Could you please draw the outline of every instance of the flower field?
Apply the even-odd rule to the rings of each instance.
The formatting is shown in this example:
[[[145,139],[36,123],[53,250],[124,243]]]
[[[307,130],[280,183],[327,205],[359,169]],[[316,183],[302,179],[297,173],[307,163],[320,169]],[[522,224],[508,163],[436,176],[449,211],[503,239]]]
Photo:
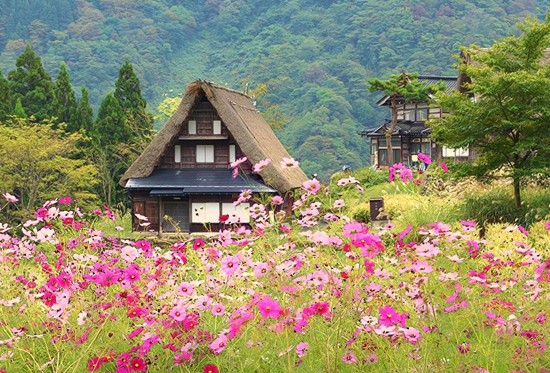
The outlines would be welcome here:
[[[390,224],[375,228],[347,217],[347,192],[361,193],[353,176],[340,180],[331,191],[314,180],[306,182],[293,207],[293,217],[276,209],[281,199],[258,198],[250,210],[254,221],[249,228],[230,225],[210,238],[181,236],[179,241],[169,244],[143,239],[124,239],[125,231],[113,238],[96,228],[97,219],[117,219],[109,210],[84,215],[69,197],[48,202],[36,212],[34,219],[16,227],[0,226],[0,372],[300,372],[550,372],[549,334],[550,300],[550,222],[539,222],[527,230],[520,226],[491,225],[482,240],[475,222],[435,222],[417,230],[397,230]],[[6,194],[6,208],[17,200]]]

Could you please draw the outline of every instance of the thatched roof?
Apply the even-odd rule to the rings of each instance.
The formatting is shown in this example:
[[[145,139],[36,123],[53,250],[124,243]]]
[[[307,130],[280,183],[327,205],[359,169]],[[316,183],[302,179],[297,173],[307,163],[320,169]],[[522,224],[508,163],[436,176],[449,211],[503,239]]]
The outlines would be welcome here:
[[[243,152],[253,164],[267,158],[273,162],[259,173],[265,183],[283,193],[300,186],[308,178],[300,168],[281,168],[280,160],[291,157],[254,105],[250,97],[240,92],[221,87],[205,81],[194,81],[188,85],[183,98],[176,112],[171,116],[148,146],[129,168],[120,180],[120,185],[125,186],[129,178],[141,178],[148,177],[159,163],[162,156],[170,145],[174,143],[179,135],[194,106],[199,102],[203,93],[213,106]]]

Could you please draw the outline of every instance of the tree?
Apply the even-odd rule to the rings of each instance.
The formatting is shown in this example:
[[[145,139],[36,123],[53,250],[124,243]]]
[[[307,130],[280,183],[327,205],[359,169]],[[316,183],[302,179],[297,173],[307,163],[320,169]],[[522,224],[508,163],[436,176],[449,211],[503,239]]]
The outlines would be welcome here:
[[[7,116],[11,114],[11,91],[9,86],[9,82],[7,80],[3,75],[0,69],[0,120],[3,120],[7,118]]]
[[[139,79],[134,72],[131,64],[126,60],[119,71],[118,79],[115,83],[115,89],[114,96],[118,101],[126,117],[127,121],[126,126],[131,127],[130,135],[137,138],[150,136],[152,132],[153,117],[146,112],[146,100],[142,97]]]
[[[499,170],[512,179],[513,183],[515,208],[521,208],[521,182],[525,177],[538,173],[549,174],[550,158],[550,66],[545,60],[545,49],[550,46],[550,13],[543,22],[529,18],[518,25],[520,32],[519,36],[506,37],[494,43],[490,48],[484,49],[474,46],[462,49],[465,57],[459,61],[459,72],[469,78],[470,83],[464,83],[465,93],[441,94],[437,97],[442,108],[449,112],[443,119],[430,122],[434,138],[441,143],[454,148],[469,146],[478,150],[479,156],[473,168],[473,172],[478,175],[494,175],[494,171]]]
[[[77,103],[74,91],[70,82],[69,74],[65,63],[62,63],[59,71],[54,90],[55,98],[53,102],[53,113],[57,119],[57,123],[65,123],[67,132],[74,132],[78,130],[77,124],[72,122],[77,108]]]
[[[24,213],[28,213],[46,200],[69,195],[83,203],[94,205],[97,201],[97,197],[91,191],[96,182],[95,176],[96,172],[95,167],[89,164],[86,160],[73,157],[77,150],[75,145],[80,139],[80,134],[72,134],[68,135],[59,129],[54,129],[52,123],[48,120],[37,123],[25,118],[12,118],[4,123],[0,123],[0,137],[2,141],[0,148],[0,190],[12,192],[18,196]]]
[[[74,127],[74,132],[75,132],[81,129],[85,131],[89,136],[93,130],[93,110],[90,104],[89,95],[88,91],[85,87],[81,87],[81,98],[78,103],[75,112],[74,116],[72,120],[72,124]]]
[[[388,160],[389,165],[393,165],[393,153],[391,137],[397,125],[398,119],[398,105],[403,105],[409,102],[420,101],[427,101],[430,93],[437,90],[440,86],[427,86],[425,83],[418,81],[418,74],[411,74],[404,72],[398,74],[392,74],[388,80],[373,79],[368,82],[370,91],[382,91],[385,95],[389,96],[389,100],[391,111],[391,123],[385,134],[387,146]]]
[[[54,99],[54,85],[50,76],[43,67],[40,57],[36,55],[31,46],[27,45],[25,50],[18,58],[16,62],[16,70],[9,72],[8,77],[13,100],[20,99],[24,109],[27,115],[36,117],[39,120],[50,118],[53,113],[53,108],[52,103]]]

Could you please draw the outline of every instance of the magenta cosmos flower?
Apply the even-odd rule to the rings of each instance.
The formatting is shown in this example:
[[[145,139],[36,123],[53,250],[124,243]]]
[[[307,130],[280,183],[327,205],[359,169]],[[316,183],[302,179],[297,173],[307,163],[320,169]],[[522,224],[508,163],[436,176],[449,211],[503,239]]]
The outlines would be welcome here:
[[[258,308],[263,318],[271,317],[277,319],[280,314],[282,309],[278,302],[271,298],[266,296],[257,303]]]

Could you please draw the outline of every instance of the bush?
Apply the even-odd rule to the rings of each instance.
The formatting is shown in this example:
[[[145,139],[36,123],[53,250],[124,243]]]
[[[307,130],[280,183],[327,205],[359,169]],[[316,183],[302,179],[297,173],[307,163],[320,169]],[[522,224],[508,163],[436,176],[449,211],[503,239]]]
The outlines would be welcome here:
[[[532,188],[525,189],[522,195],[523,201],[521,209],[515,209],[511,187],[507,186],[494,188],[487,191],[482,191],[466,196],[460,212],[463,219],[468,219],[475,220],[481,225],[485,225],[489,223],[500,223],[519,224],[528,227],[537,222],[550,217],[550,193],[543,190]]]

